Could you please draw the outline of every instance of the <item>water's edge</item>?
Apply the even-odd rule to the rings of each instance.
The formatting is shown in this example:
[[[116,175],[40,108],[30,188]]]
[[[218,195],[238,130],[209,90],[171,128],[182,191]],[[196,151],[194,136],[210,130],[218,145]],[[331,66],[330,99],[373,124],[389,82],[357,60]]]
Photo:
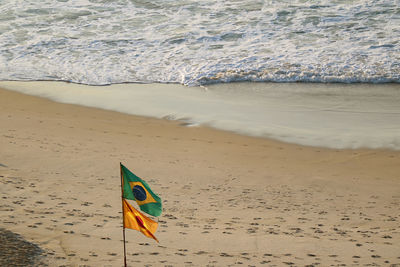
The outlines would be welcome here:
[[[232,83],[211,85],[206,87],[189,87],[178,84],[132,84],[128,83],[105,86],[92,86],[61,82],[39,81],[22,82],[12,81],[1,81],[0,87],[6,89],[50,99],[59,102],[99,108],[135,115],[184,121],[187,126],[201,125],[251,136],[265,137],[303,145],[336,148],[384,148],[400,150],[400,84],[327,84],[305,83]]]

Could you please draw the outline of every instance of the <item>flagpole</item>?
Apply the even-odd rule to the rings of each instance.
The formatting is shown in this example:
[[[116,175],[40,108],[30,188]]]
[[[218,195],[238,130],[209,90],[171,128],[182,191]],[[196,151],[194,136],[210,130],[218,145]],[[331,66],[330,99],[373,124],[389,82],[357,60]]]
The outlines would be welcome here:
[[[125,235],[125,228],[124,219],[125,219],[123,203],[123,181],[122,168],[122,164],[120,161],[120,167],[121,185],[121,199],[122,209],[123,231],[123,235],[124,253],[124,267],[127,267],[126,258],[126,252]]]

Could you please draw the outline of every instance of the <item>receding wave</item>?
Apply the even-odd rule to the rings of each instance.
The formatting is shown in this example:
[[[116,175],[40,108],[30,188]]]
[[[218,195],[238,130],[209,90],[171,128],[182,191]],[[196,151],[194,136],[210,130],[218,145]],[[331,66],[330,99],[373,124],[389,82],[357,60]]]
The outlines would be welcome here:
[[[400,150],[400,92],[398,84],[328,84],[280,83],[237,83],[210,85],[203,87],[188,87],[177,84],[124,84],[105,86],[90,86],[59,82],[0,82],[0,87],[7,89],[48,98],[60,102],[107,109],[129,114],[176,120],[183,126],[203,125],[247,135],[271,138],[287,142],[305,145],[339,148],[386,148]]]

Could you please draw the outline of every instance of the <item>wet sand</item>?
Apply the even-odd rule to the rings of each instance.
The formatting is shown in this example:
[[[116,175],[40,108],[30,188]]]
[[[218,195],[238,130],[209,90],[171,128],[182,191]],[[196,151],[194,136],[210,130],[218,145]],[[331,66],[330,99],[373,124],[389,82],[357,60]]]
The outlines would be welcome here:
[[[0,89],[0,135],[1,227],[21,235],[25,239],[42,247],[48,265],[122,266],[123,262],[119,162],[147,181],[164,201],[164,212],[159,219],[159,228],[156,234],[159,244],[136,231],[127,230],[127,265],[178,266],[224,266],[233,265],[254,266],[357,265],[400,266],[400,151],[371,149],[341,150],[293,145],[267,139],[249,137],[202,127],[187,127],[182,122],[153,119],[97,109],[59,103]]]

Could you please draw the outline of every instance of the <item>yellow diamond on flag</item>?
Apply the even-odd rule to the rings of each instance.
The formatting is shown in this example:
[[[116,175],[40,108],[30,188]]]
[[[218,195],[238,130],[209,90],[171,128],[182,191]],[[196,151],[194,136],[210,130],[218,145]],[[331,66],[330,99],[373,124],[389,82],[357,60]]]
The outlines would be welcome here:
[[[147,190],[145,186],[140,182],[129,182],[131,189],[138,205],[141,205],[151,203],[157,203],[157,202]]]

